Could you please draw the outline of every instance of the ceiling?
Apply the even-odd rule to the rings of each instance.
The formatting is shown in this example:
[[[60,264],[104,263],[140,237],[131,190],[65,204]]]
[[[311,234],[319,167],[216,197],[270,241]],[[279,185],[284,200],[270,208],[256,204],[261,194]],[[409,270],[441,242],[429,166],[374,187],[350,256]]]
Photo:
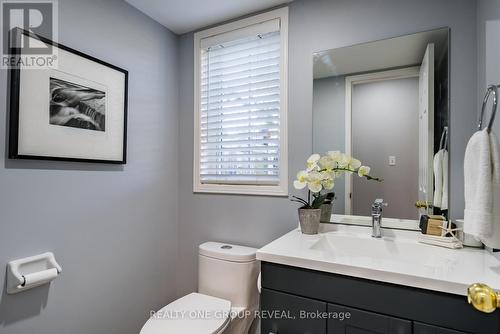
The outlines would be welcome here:
[[[314,54],[314,79],[349,74],[367,72],[377,70],[421,64],[428,43],[435,43],[437,46],[445,44],[448,34],[448,28],[429,31],[393,38],[346,47],[322,51]]]
[[[293,1],[294,0],[124,0],[177,34],[181,34],[199,29],[211,25],[252,13],[270,8]]]

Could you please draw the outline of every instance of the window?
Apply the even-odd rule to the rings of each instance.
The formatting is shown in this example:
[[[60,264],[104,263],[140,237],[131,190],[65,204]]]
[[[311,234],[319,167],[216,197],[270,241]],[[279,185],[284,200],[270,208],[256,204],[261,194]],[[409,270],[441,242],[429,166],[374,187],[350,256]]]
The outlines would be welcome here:
[[[196,33],[194,38],[195,44],[195,81],[194,176],[193,192],[207,192],[287,196],[287,75],[287,36],[288,8],[283,8]]]

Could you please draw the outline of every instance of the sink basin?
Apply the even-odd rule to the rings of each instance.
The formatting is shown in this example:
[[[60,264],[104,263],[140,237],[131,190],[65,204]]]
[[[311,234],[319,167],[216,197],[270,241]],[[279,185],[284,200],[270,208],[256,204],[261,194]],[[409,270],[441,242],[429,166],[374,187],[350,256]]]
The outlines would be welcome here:
[[[381,238],[373,238],[368,234],[352,234],[344,232],[331,232],[322,234],[318,240],[311,245],[310,249],[319,252],[324,259],[329,259],[342,263],[356,263],[360,266],[373,269],[384,268],[392,268],[397,269],[406,273],[413,273],[418,266],[418,273],[426,275],[450,275],[450,271],[455,267],[460,260],[457,256],[457,251],[455,250],[422,244],[417,242],[415,238],[384,236]]]
[[[326,256],[341,257],[350,257],[376,259],[389,259],[393,261],[400,261],[404,263],[420,261],[428,255],[430,256],[433,249],[418,243],[414,240],[408,240],[400,238],[396,239],[391,237],[373,238],[370,236],[364,236],[335,232],[330,232],[322,235],[319,240],[312,245],[311,249],[324,252]]]

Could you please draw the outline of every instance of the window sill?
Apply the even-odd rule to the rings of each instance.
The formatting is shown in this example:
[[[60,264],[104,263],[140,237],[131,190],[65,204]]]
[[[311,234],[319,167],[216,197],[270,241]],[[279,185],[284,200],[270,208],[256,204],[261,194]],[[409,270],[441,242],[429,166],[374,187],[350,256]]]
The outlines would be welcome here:
[[[288,197],[288,187],[285,185],[278,186],[240,185],[218,184],[195,184],[193,188],[193,193],[205,193],[220,194],[243,195],[265,196],[282,197]]]

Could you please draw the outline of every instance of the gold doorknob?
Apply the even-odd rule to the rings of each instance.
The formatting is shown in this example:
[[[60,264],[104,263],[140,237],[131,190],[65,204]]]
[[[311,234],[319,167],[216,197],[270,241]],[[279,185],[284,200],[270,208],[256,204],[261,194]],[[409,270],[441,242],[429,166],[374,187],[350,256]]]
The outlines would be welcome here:
[[[482,312],[486,313],[490,313],[494,312],[498,308],[500,308],[500,293],[495,291],[486,284],[479,283],[475,283],[468,287],[468,303],[473,305],[473,307]]]
[[[432,206],[429,202],[418,200],[420,201],[415,202],[415,204],[414,204],[417,209],[423,209],[421,208],[426,209],[431,208]]]

